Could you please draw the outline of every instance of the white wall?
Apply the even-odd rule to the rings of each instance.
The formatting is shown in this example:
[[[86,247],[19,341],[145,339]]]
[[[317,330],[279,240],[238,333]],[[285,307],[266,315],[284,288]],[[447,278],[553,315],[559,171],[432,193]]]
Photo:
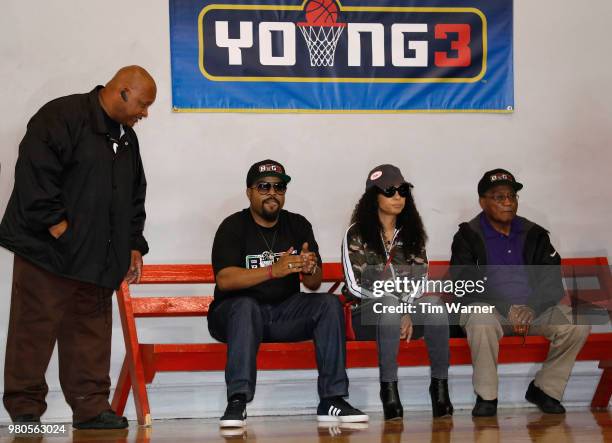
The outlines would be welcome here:
[[[293,179],[285,207],[305,215],[313,222],[324,260],[338,261],[341,235],[370,168],[386,161],[400,166],[408,179],[416,185],[415,194],[430,236],[429,254],[432,259],[448,259],[451,238],[457,224],[477,212],[476,184],[485,169],[508,167],[524,184],[520,212],[549,228],[562,256],[611,256],[612,188],[610,184],[612,93],[608,20],[612,15],[610,0],[590,0],[579,8],[576,2],[552,0],[515,0],[515,52],[516,112],[512,115],[300,115],[178,114],[171,113],[168,6],[165,0],[100,1],[60,0],[52,1],[4,0],[0,11],[0,163],[0,211],[5,207],[12,187],[17,148],[29,117],[45,102],[60,95],[86,91],[110,78],[119,66],[139,63],[149,70],[158,82],[158,99],[150,111],[150,118],[137,126],[149,184],[147,234],[151,249],[147,263],[209,262],[213,235],[222,217],[245,206],[244,177],[249,164],[268,156],[283,162]],[[189,416],[218,415],[224,406],[222,373],[189,375],[179,374],[159,376],[152,392],[154,416]],[[274,412],[274,403],[309,411],[316,406],[314,374],[308,371],[298,374],[262,374],[268,380],[292,376],[291,389],[275,391],[263,382],[250,412]],[[143,335],[150,339],[200,340],[208,338],[202,319],[183,322],[144,323]],[[518,402],[536,365],[503,367],[501,402]],[[566,395],[567,402],[585,404],[591,396],[598,372],[594,363],[579,364]],[[370,410],[378,410],[375,370],[354,370],[351,390],[355,403]],[[405,406],[419,407],[428,403],[423,387],[426,368],[402,369]],[[0,333],[5,337],[8,320],[12,256],[0,250]],[[60,395],[55,356],[47,373],[51,393],[48,419],[62,419],[70,415]],[[469,387],[469,368],[453,368],[453,401],[467,407],[473,401]],[[120,326],[116,316],[112,376],[115,381],[123,354]],[[3,365],[4,340],[0,342],[0,361]]]

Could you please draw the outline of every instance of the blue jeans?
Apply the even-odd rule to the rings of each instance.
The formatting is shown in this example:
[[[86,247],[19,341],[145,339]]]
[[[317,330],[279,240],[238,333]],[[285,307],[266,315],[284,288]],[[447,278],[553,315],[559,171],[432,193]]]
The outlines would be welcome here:
[[[254,397],[256,381],[256,358],[260,342],[294,342],[314,339],[314,343],[319,374],[318,381],[318,394],[322,398],[348,395],[348,379],[345,368],[346,355],[345,336],[345,323],[342,305],[334,295],[319,293],[296,293],[277,305],[263,304],[248,296],[231,297],[214,303],[208,317],[208,327],[211,334],[217,340],[227,343],[227,362],[225,372],[228,400],[233,394],[244,393],[250,402]]]

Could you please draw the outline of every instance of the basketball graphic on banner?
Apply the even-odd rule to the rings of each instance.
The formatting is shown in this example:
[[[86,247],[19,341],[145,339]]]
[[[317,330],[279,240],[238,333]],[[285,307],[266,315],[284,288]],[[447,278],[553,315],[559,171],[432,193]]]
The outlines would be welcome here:
[[[305,10],[306,22],[301,22],[297,24],[303,35],[307,45],[310,57],[311,66],[316,67],[320,66],[331,67],[334,65],[334,58],[337,44],[341,34],[346,26],[346,23],[338,23],[338,5],[335,0],[310,0],[306,5]]]
[[[338,7],[335,0],[312,0],[306,4],[306,18],[308,23],[319,26],[332,25],[336,23],[338,16]]]

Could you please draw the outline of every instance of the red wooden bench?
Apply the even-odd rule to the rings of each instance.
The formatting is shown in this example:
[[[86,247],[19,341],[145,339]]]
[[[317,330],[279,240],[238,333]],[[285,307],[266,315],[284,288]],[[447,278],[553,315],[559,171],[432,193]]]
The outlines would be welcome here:
[[[117,294],[126,348],[126,353],[112,401],[112,408],[122,415],[131,389],[133,394],[139,425],[151,425],[151,418],[146,385],[152,382],[157,372],[172,371],[224,371],[226,360],[226,345],[219,343],[195,344],[148,344],[139,342],[135,319],[145,317],[179,317],[206,316],[213,297],[207,296],[131,297],[128,285],[123,283]],[[606,257],[563,259],[562,273],[566,277],[597,277],[600,288],[581,292],[581,297],[606,308],[612,317],[612,279]],[[302,369],[316,369],[313,343],[309,342],[261,344],[257,364],[259,370]],[[590,334],[577,359],[599,361],[599,367],[604,370],[591,403],[592,408],[607,408],[612,394],[612,333]],[[141,284],[210,284],[215,283],[211,265],[195,265],[144,265]],[[505,337],[501,340],[499,363],[542,362],[548,353],[548,341],[540,336],[527,337],[524,346],[520,337]],[[347,367],[378,367],[375,342],[350,341],[350,324],[348,324]],[[399,355],[399,365],[404,366],[422,366],[430,364],[423,339],[408,343],[402,343]],[[451,365],[471,364],[469,348],[466,339],[454,338],[450,340]],[[335,292],[343,281],[342,265],[338,263],[324,263],[323,268],[323,282],[333,283],[328,291]],[[448,273],[448,262],[430,262],[430,279],[443,278]]]

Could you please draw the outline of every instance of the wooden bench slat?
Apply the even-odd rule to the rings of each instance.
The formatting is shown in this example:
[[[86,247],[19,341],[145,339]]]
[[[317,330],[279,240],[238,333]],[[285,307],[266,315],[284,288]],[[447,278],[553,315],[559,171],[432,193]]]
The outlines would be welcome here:
[[[167,317],[190,316],[208,316],[209,307],[213,300],[213,296],[176,296],[174,297],[138,297],[132,298],[133,311],[135,317]]]
[[[144,265],[140,284],[214,284],[215,280],[212,265],[208,264],[176,264],[172,265]],[[343,279],[342,263],[324,263],[322,268],[323,270],[323,282],[334,282]]]
[[[140,344],[141,352],[146,359],[153,362],[158,372],[167,371],[189,371],[224,370],[226,361],[226,345],[219,343],[205,344]],[[300,342],[298,343],[265,343],[261,345],[258,355],[258,369],[265,370],[304,369],[317,369],[313,342]],[[542,336],[527,337],[524,345],[521,337],[504,337],[500,342],[499,363],[519,363],[542,362],[546,359],[550,343]],[[347,341],[347,368],[378,367],[376,342],[371,341]],[[603,359],[610,355],[610,346],[612,346],[612,333],[591,334],[577,357],[577,361],[587,361]],[[402,366],[421,366],[429,364],[427,350],[424,340],[417,340],[409,343],[401,342],[398,363]],[[451,365],[464,365],[471,364],[470,350],[466,339],[450,339]]]
[[[207,316],[209,311],[209,307],[213,300],[213,296],[197,296],[169,296],[168,297],[158,296],[154,297],[142,296],[132,298],[133,311],[135,317],[178,317],[201,316]],[[589,290],[580,290],[578,294],[578,301],[581,303],[589,303],[609,309],[612,308],[612,302],[607,292],[601,289],[591,289]],[[570,304],[570,297],[573,291],[569,291],[562,302],[566,304]]]
[[[214,274],[211,264],[177,264],[165,265],[144,265],[140,284],[214,284]],[[567,278],[574,276],[593,276],[595,268],[608,266],[608,261],[606,257],[592,257],[590,258],[571,258],[562,260],[562,275]],[[343,279],[342,263],[323,263],[323,282],[335,282]],[[429,261],[431,279],[439,279],[448,277],[449,261]]]
[[[142,272],[140,284],[185,284],[189,283],[200,284],[210,284],[214,283],[214,275],[211,264],[176,264],[174,265],[145,265]]]

